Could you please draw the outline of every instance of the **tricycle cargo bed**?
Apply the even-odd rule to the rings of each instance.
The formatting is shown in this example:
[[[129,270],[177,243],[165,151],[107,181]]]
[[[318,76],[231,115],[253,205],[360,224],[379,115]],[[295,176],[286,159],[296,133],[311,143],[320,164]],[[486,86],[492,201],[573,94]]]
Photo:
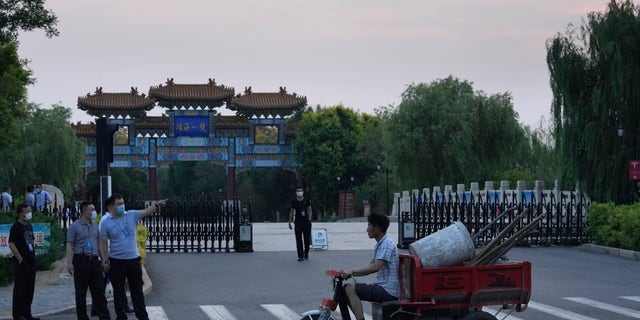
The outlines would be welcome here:
[[[476,266],[464,266],[440,268],[422,268],[419,257],[412,255],[400,254],[400,263],[401,301],[425,302],[431,305],[427,308],[443,308],[452,309],[481,308],[482,306],[510,304],[525,305],[529,302],[531,291],[531,264],[527,262],[514,262]]]

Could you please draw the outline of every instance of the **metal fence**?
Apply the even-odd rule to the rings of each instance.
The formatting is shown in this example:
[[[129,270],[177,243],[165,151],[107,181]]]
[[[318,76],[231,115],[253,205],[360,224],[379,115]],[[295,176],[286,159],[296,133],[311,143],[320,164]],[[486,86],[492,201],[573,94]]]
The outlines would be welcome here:
[[[156,213],[143,219],[143,223],[148,229],[147,250],[158,252],[208,252],[223,251],[228,252],[232,249],[239,252],[246,251],[252,251],[251,226],[251,215],[250,204],[243,205],[239,200],[223,200],[218,197],[208,197],[204,196],[199,198],[172,199]]]
[[[146,250],[156,252],[211,252],[222,251],[229,252],[233,249],[238,252],[252,252],[252,217],[250,204],[243,204],[238,200],[223,200],[219,197],[213,196],[200,196],[198,197],[170,199],[166,206],[160,207],[159,211],[140,220],[148,228],[148,234]],[[44,214],[54,219],[65,232],[72,223],[79,218],[79,206],[61,206],[54,202],[43,211]],[[126,199],[131,208],[141,208],[152,205],[155,201],[144,201],[137,199]]]
[[[587,231],[586,211],[591,201],[581,192],[554,191],[486,192],[450,192],[443,194],[415,193],[410,196],[397,199],[396,207],[398,216],[399,234],[398,245],[405,248],[411,243],[448,226],[455,221],[461,221],[474,236],[475,246],[480,247],[492,240],[518,213],[527,212],[520,224],[527,224],[540,214],[544,215],[537,227],[532,230],[520,245],[540,245],[561,244],[576,245],[591,242],[591,237]]]

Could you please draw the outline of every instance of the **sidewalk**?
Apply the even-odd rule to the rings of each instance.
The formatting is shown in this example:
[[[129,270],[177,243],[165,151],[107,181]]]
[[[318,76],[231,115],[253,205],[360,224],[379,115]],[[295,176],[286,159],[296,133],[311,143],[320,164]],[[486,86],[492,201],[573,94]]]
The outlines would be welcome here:
[[[36,281],[32,311],[35,317],[40,317],[61,312],[66,310],[75,309],[75,293],[73,277],[67,272],[66,259],[62,259],[54,263],[54,267],[50,270],[36,272]],[[11,319],[13,284],[4,287],[0,287],[0,319]],[[143,267],[144,293],[147,294],[151,291],[152,285],[145,269]],[[113,301],[113,297],[111,293],[107,293],[107,298],[109,302]],[[88,305],[90,302],[90,294],[88,294]]]
[[[54,263],[54,268],[46,271],[37,271],[36,276],[36,286],[32,311],[36,317],[40,317],[75,308],[75,303],[73,278],[68,274],[66,266],[66,258]],[[374,241],[366,237],[367,222],[313,223],[313,229],[327,229],[328,250],[373,250]],[[253,223],[253,251],[295,251],[295,244],[293,231],[288,229],[287,223]],[[626,258],[640,260],[640,252],[610,248],[588,244],[576,248],[603,254],[609,254]],[[0,288],[0,319],[11,319],[12,297],[13,284]],[[152,281],[143,267],[144,293],[148,294],[152,289]],[[395,243],[398,239],[398,226],[396,222],[392,222],[387,233]],[[108,293],[107,300],[112,301],[113,297]],[[236,254],[234,251],[230,253],[214,253],[217,254]]]

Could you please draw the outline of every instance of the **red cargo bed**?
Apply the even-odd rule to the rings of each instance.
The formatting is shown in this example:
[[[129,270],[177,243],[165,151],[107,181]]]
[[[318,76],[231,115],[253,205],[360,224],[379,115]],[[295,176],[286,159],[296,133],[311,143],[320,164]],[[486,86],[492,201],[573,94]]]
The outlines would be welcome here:
[[[464,266],[440,268],[422,268],[418,256],[400,254],[401,305],[405,302],[416,302],[424,307],[420,309],[462,309],[492,305],[512,304],[517,305],[526,305],[529,301],[531,293],[531,262],[510,262],[491,265],[477,266]]]

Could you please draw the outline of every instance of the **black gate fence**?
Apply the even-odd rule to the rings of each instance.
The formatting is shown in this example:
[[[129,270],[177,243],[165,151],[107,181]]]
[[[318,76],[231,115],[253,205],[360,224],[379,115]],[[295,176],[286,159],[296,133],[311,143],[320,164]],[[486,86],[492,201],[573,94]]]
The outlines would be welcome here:
[[[398,247],[405,248],[413,242],[445,228],[455,221],[461,221],[473,237],[476,247],[481,247],[489,242],[520,213],[527,211],[526,215],[518,224],[517,229],[527,224],[540,214],[544,215],[537,226],[518,245],[549,245],[554,244],[577,245],[591,242],[592,238],[587,229],[587,211],[590,201],[586,195],[581,192],[565,191],[518,191],[514,190],[504,191],[460,192],[450,191],[443,194],[434,194],[415,190],[411,196],[397,198],[396,207],[398,215]]]
[[[170,198],[166,205],[159,208],[158,212],[144,218],[143,223],[148,229],[148,237],[146,249],[151,252],[210,252],[223,251],[228,252],[232,249],[238,252],[253,252],[252,246],[251,221],[252,223],[250,203],[243,204],[238,200],[224,200],[219,197],[202,195],[202,196],[176,199]],[[153,204],[152,200],[146,204]]]
[[[140,220],[148,228],[146,250],[152,252],[229,252],[233,249],[237,252],[252,252],[252,218],[250,202],[244,204],[239,200],[224,200],[218,196],[203,196],[180,198],[170,198],[166,205],[159,208],[159,211]],[[62,206],[55,202],[48,206],[41,212],[48,216],[58,223],[65,233],[70,225],[79,218],[79,202],[74,205]],[[141,209],[153,204],[156,201],[128,198],[124,200],[128,209]]]

